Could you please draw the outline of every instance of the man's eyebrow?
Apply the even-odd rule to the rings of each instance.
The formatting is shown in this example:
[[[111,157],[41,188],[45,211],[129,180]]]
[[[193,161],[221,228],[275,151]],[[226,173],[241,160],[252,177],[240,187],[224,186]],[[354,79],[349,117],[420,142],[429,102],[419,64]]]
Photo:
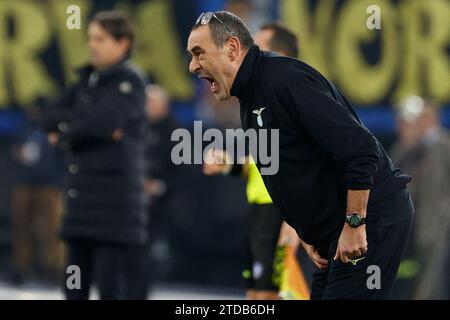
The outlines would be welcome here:
[[[189,50],[187,51],[190,53],[195,54],[202,53],[205,51],[199,46],[195,46]]]

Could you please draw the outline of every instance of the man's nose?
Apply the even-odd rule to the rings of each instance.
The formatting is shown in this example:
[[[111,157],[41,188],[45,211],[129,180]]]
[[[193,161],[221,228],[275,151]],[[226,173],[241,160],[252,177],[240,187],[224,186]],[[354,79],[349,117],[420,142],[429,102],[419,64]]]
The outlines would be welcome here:
[[[189,71],[194,74],[199,72],[201,68],[200,64],[195,60],[197,59],[191,59],[191,61],[189,65]]]

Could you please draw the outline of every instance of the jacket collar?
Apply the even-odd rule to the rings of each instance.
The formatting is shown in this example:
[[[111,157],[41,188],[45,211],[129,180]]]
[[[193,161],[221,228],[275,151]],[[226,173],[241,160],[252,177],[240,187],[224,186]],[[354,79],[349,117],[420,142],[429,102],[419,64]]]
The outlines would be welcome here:
[[[91,64],[88,64],[78,69],[78,74],[79,72],[80,76],[84,76],[88,77],[92,72],[97,71],[99,78],[103,78],[111,76],[117,73],[118,71],[123,69],[123,67],[129,64],[129,61],[126,57],[115,64],[107,68],[103,69],[96,70]]]
[[[232,96],[236,96],[240,99],[244,97],[246,93],[251,79],[256,69],[262,55],[262,53],[258,46],[254,45],[249,48],[249,49],[237,73],[230,92]]]

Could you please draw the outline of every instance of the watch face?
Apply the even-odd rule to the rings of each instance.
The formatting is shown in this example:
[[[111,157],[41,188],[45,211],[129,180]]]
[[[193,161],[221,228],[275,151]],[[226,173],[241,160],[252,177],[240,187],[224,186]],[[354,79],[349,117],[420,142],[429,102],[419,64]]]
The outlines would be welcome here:
[[[354,227],[357,227],[359,225],[360,219],[357,215],[352,215],[349,220],[349,224]]]

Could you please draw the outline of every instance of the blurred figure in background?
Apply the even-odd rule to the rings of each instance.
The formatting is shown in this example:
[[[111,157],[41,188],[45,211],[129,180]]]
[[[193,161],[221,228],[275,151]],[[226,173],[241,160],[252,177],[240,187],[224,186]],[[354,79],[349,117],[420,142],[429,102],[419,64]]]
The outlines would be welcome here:
[[[38,279],[43,280],[49,284],[55,285],[59,283],[63,268],[63,245],[58,236],[58,228],[63,211],[62,182],[64,170],[63,156],[60,150],[56,150],[49,145],[46,134],[37,124],[37,108],[31,107],[27,110],[27,126],[13,150],[13,157],[16,161],[18,175],[16,184],[12,191],[13,264],[13,281],[17,284],[21,284],[34,278],[34,271],[38,271]]]
[[[449,262],[450,218],[450,137],[440,124],[438,107],[435,103],[417,96],[411,96],[401,103],[398,108],[397,121],[399,133],[399,138],[392,151],[392,158],[405,172],[413,177],[410,186],[411,194],[415,204],[416,212],[407,254],[400,267],[397,294],[397,298],[410,299],[449,299],[450,280],[448,273],[450,266]]]
[[[171,138],[172,131],[177,128],[177,124],[170,114],[170,98],[166,90],[160,86],[152,84],[147,87],[147,112],[149,124],[145,136],[145,145],[146,171],[145,190],[149,199],[148,214],[149,220],[148,227],[150,239],[152,257],[153,277],[163,280],[165,273],[170,272],[171,246],[169,234],[171,216],[170,205],[176,172],[178,167],[174,165],[171,159],[171,152],[173,145]]]
[[[130,21],[122,14],[112,11],[98,13],[89,24],[88,35],[91,63],[80,70],[79,81],[62,99],[45,110],[43,124],[49,133],[49,140],[63,148],[67,154],[67,212],[62,223],[62,235],[68,245],[68,265],[77,265],[81,272],[81,288],[72,288],[63,283],[67,299],[88,299],[91,283],[96,282],[101,299],[145,299],[147,294],[146,281],[146,247],[147,237],[145,207],[146,201],[144,190],[144,136],[146,123],[145,106],[145,82],[140,72],[128,62],[132,52],[134,36]]]

